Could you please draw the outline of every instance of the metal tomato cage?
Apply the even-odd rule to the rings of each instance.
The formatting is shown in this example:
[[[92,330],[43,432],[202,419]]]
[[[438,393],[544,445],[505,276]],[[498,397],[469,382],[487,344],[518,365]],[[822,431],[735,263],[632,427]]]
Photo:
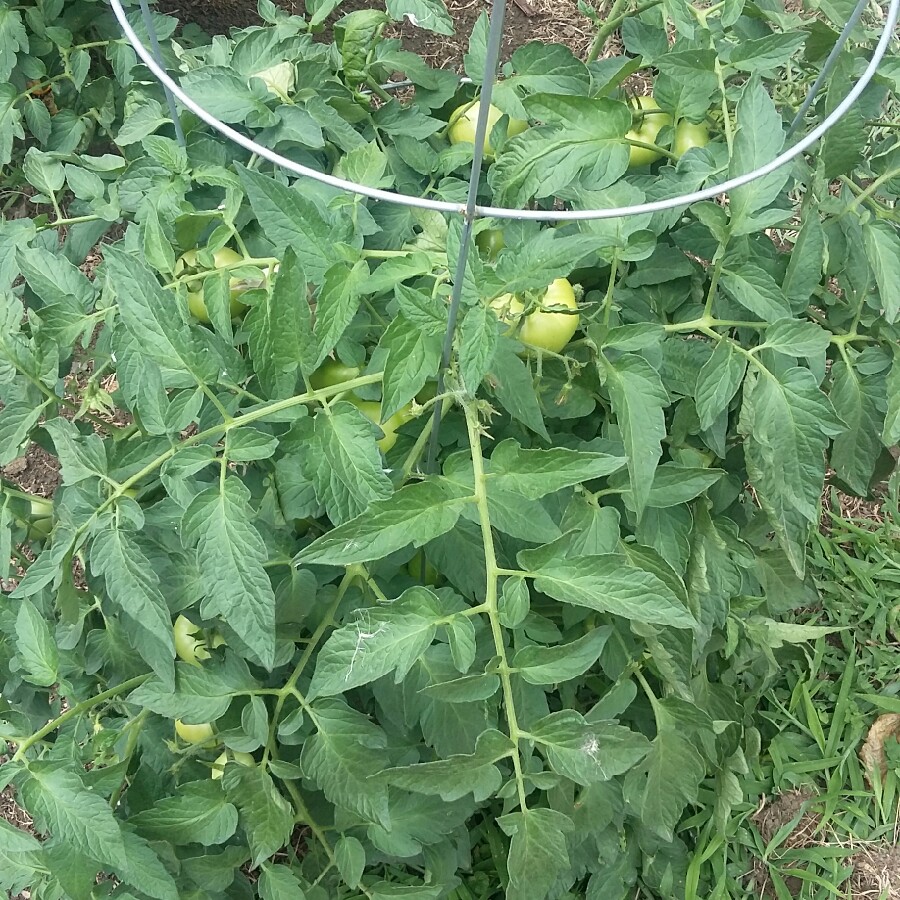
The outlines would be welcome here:
[[[121,0],[109,0],[124,35],[147,68],[163,86],[178,139],[183,144],[184,138],[178,116],[176,100],[212,128],[247,150],[296,175],[311,178],[329,186],[375,200],[464,216],[464,222],[450,303],[448,324],[438,378],[438,394],[443,392],[444,373],[449,365],[474,221],[484,217],[552,222],[609,219],[663,211],[714,198],[767,175],[787,164],[809,148],[843,117],[867,87],[888,50],[900,12],[900,0],[889,0],[882,33],[866,68],[846,96],[825,119],[797,142],[768,163],[754,170],[700,190],[670,198],[623,207],[591,210],[528,210],[478,205],[476,201],[488,124],[487,118],[498,64],[507,0],[491,0],[490,23],[467,201],[464,205],[369,187],[309,168],[284,157],[217,119],[191,98],[165,70],[147,0],[139,0],[143,21],[150,37],[151,49],[143,45],[128,20]],[[787,131],[788,139],[796,132],[819,91],[833,69],[842,50],[870,0],[857,0],[856,5],[817,78]],[[442,405],[436,403],[427,470],[433,471],[438,445]],[[408,84],[404,82],[385,86],[395,88]]]

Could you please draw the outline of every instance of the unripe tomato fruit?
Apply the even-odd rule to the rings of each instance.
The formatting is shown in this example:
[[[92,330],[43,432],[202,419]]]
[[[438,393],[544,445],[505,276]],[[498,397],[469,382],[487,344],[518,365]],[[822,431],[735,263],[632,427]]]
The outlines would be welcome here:
[[[400,410],[383,423],[379,422],[381,415],[381,403],[374,401],[365,401],[354,398],[349,400],[370,420],[380,427],[385,435],[376,442],[383,453],[387,453],[395,444],[397,439],[396,431],[412,418],[409,405]]]
[[[175,719],[175,730],[177,735],[185,742],[191,744],[201,744],[210,740],[214,736],[214,731],[211,723],[204,723],[193,725],[184,723],[179,719]]]
[[[474,144],[477,120],[480,106],[479,100],[456,108],[450,118],[450,125],[448,136],[451,144],[467,143]],[[490,142],[490,138],[492,131],[503,115],[500,109],[492,105],[489,108],[484,147],[484,157],[489,160],[494,158],[494,149]],[[528,127],[528,123],[523,120],[510,118],[507,129],[507,136],[511,138],[524,132]]]
[[[561,352],[575,334],[580,322],[580,314],[553,311],[553,307],[578,310],[577,300],[571,284],[567,279],[559,278],[550,285],[540,301],[540,308],[521,318],[526,306],[519,297],[507,293],[493,300],[490,305],[497,313],[501,321],[511,323],[510,334],[514,334],[525,344],[556,353]]]
[[[626,132],[626,138],[647,143],[656,143],[656,138],[664,126],[672,124],[672,119],[670,115],[661,112],[657,113],[652,112],[661,108],[652,96],[641,96],[636,98],[639,111],[650,111],[650,114],[644,115],[637,126]],[[642,147],[630,146],[629,168],[634,168],[650,164],[660,158],[662,154]]]
[[[709,142],[709,131],[705,122],[696,124],[681,119],[676,127],[672,147],[672,152],[678,159],[690,149],[697,147],[705,147]]]
[[[476,236],[475,241],[476,245],[483,254],[489,259],[495,259],[498,255],[506,246],[504,236],[502,229],[496,228],[482,231]]]
[[[309,385],[316,390],[337,385],[356,378],[361,374],[361,368],[354,366],[347,366],[338,360],[328,359],[309,377]]]
[[[173,625],[174,643],[177,656],[184,661],[192,665],[200,667],[202,659],[207,661],[210,657],[205,639],[193,637],[202,630],[189,619],[180,614]]]
[[[223,751],[212,764],[211,777],[214,781],[223,778],[224,771],[230,755],[233,761],[238,764],[249,768],[256,765],[256,760],[251,754],[238,751]]]
[[[238,278],[231,278],[229,283],[231,289],[230,310],[232,318],[237,318],[246,310],[247,306],[240,301],[239,296],[254,285]],[[188,304],[190,312],[196,319],[204,324],[209,324],[210,320],[204,297],[204,292],[202,288],[194,291],[188,291]],[[225,247],[216,251],[213,255],[216,270],[241,263],[243,257],[230,248]],[[198,254],[196,250],[188,250],[176,262],[174,275],[179,276],[187,269],[198,270]],[[264,280],[261,273],[260,284]]]

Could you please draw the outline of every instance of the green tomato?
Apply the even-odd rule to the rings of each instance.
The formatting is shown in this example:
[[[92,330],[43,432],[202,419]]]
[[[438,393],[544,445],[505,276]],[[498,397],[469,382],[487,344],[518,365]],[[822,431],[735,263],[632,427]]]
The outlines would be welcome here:
[[[451,115],[448,135],[450,143],[454,145],[464,143],[474,144],[477,120],[480,106],[479,100],[459,107]],[[503,116],[501,109],[491,105],[488,114],[487,129],[484,146],[484,157],[490,161],[494,156],[494,149],[490,142],[490,138],[494,128]],[[524,132],[528,127],[528,123],[523,120],[509,118],[507,130],[507,136],[511,138]]]
[[[325,362],[314,372],[309,376],[309,385],[316,390],[341,384],[345,382],[359,377],[361,371],[360,367],[345,365],[338,360],[330,359]]]
[[[481,231],[475,238],[475,242],[480,251],[489,259],[495,259],[498,255],[506,246],[504,236],[502,229],[496,228]]]
[[[240,296],[246,291],[265,282],[262,273],[257,283],[238,278],[230,278],[230,312],[232,318],[239,318],[247,308],[240,300]],[[209,324],[210,320],[204,297],[202,286],[199,290],[188,291],[188,304],[191,314],[203,324]],[[215,269],[220,269],[240,263],[245,258],[231,249],[226,247],[218,250],[213,254]],[[175,275],[179,276],[187,270],[202,271],[198,259],[198,252],[190,249],[176,261]]]
[[[196,634],[201,633],[201,629],[189,619],[179,614],[173,626],[174,643],[177,656],[182,660],[192,665],[199,667],[201,662],[210,658],[205,638],[195,638]]]
[[[696,147],[702,148],[708,144],[710,139],[708,127],[705,122],[695,124],[683,119],[676,125],[672,148],[672,153],[679,158],[689,150]]]
[[[407,570],[410,576],[416,581],[425,585],[436,586],[441,578],[440,574],[436,568],[430,563],[426,559],[423,552],[420,549],[407,564]],[[424,565],[424,577],[423,574],[423,563]]]
[[[376,442],[383,453],[387,453],[395,444],[397,439],[397,430],[412,418],[409,405],[404,407],[393,415],[385,423],[380,423],[381,413],[381,403],[376,401],[367,401],[355,399],[349,400],[369,419],[382,429],[384,436]]]
[[[556,353],[561,352],[575,334],[580,322],[579,314],[566,313],[560,309],[578,310],[577,301],[571,283],[566,279],[560,278],[555,280],[547,289],[540,301],[540,307],[524,317],[525,305],[519,297],[511,294],[505,294],[493,300],[490,304],[502,321],[512,324],[509,333],[517,336],[524,344]]]
[[[211,771],[211,779],[216,780],[223,778],[224,771],[230,757],[237,764],[250,768],[256,766],[256,760],[251,754],[238,751],[223,751],[212,764]]]
[[[654,144],[659,133],[665,126],[672,124],[671,116],[665,113],[656,113],[652,112],[660,109],[659,105],[652,96],[641,96],[636,98],[639,112],[648,110],[649,114],[643,115],[638,124],[626,133],[626,138]],[[651,164],[663,155],[652,150],[634,146],[630,146],[629,169]]]
[[[204,723],[192,725],[184,723],[179,719],[175,719],[175,729],[176,733],[181,739],[187,743],[196,745],[208,742],[214,736],[214,730],[211,723]]]

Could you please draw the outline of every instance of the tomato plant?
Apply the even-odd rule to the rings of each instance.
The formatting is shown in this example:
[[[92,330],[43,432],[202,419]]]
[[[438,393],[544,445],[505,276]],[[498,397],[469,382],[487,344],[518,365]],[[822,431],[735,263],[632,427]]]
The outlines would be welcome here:
[[[461,216],[373,201],[290,175],[182,113],[183,145],[163,98],[100,0],[0,2],[0,313],[0,575],[0,736],[6,742],[1,785],[34,823],[33,834],[0,821],[0,889],[45,898],[391,900],[618,900],[748,896],[728,847],[767,848],[747,823],[777,767],[800,779],[810,768],[771,749],[779,730],[761,708],[785,662],[813,667],[853,633],[817,624],[818,594],[806,561],[826,478],[862,499],[877,492],[900,438],[900,267],[897,65],[889,64],[812,153],[715,201],[586,222],[570,214],[685,195],[769,163],[786,147],[788,126],[844,26],[829,3],[809,15],[768,4],[618,3],[583,59],[566,46],[533,41],[512,49],[495,81],[485,164],[475,173],[478,204],[566,214],[562,228],[533,220],[476,223],[476,249],[461,260]],[[486,16],[475,24],[463,65],[470,82],[401,48],[388,23],[449,35],[453,22],[439,0],[388,0],[383,9],[310,1],[302,17],[260,0],[263,24],[210,39],[153,10],[167,68],[202,106],[262,147],[343,179],[465,207],[488,29]],[[870,56],[880,23],[868,9],[805,123],[839,103]],[[21,458],[49,465],[48,500],[37,499]],[[835,749],[814,720],[795,745]],[[821,698],[786,692],[807,716]],[[411,83],[398,94],[381,87],[400,74]],[[857,719],[817,709],[829,725]],[[622,53],[605,40],[620,26]]]

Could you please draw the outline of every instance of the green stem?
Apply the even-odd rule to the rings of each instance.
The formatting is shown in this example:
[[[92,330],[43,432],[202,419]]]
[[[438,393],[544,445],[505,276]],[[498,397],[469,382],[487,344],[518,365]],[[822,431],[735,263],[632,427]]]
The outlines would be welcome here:
[[[239,417],[216,425],[182,440],[159,455],[140,470],[120,484],[111,495],[96,509],[91,517],[76,530],[75,539],[79,537],[92,527],[98,516],[110,506],[127,490],[154,472],[182,449],[228,433],[232,430],[306,403],[325,400],[330,396],[381,381],[382,373],[364,376],[336,385],[328,386],[268,404],[258,409],[247,412]]]
[[[609,281],[603,304],[603,325],[605,330],[609,328],[614,290],[618,267],[618,253],[614,252],[612,260]]]
[[[733,142],[734,136],[732,124],[727,101],[723,70],[717,57],[715,61],[715,70],[721,97],[721,109],[723,117],[723,124],[725,137],[729,155],[731,158],[733,151]]]
[[[82,223],[96,221],[100,220],[102,217],[94,214],[68,218],[59,218],[52,222],[37,227],[35,231],[40,232],[54,228],[69,226]]]
[[[842,212],[837,215],[838,219],[850,212],[870,197],[886,182],[900,175],[900,167],[896,167],[884,173],[873,181],[870,185],[854,198]]]
[[[671,160],[676,161],[680,158],[670,151],[654,143],[630,138],[626,136],[624,140],[629,146],[636,147],[654,152]]]
[[[433,427],[433,417],[430,413],[426,418],[426,423],[419,435],[414,445],[408,454],[401,470],[401,483],[405,483],[409,478],[413,469],[420,459],[428,443]],[[441,410],[441,420],[447,414],[452,405],[452,398],[445,398]]]
[[[143,726],[150,713],[149,709],[144,709],[129,723],[125,727],[129,732],[122,759],[126,762],[126,770],[120,783],[111,796],[109,803],[110,807],[115,810],[128,781],[127,770],[134,753]]]
[[[498,568],[488,505],[487,484],[481,447],[481,433],[474,402],[464,401],[463,405],[472,457],[475,498],[482,535],[487,573],[486,592],[484,603],[489,620],[496,654],[499,659],[498,673],[501,680],[504,702],[504,709],[510,738],[516,746],[511,756],[515,775],[520,806],[523,812],[527,810],[524,776],[518,744],[521,734],[518,724],[511,680],[511,671],[506,652],[502,626],[499,619],[498,600]]]
[[[286,699],[293,694],[297,683],[326,630],[333,625],[333,618],[348,589],[358,574],[357,570],[353,567],[348,567],[341,582],[338,587],[335,598],[329,606],[313,634],[301,657],[288,680],[280,690],[278,698],[272,717],[268,739],[261,763],[265,766],[270,755],[274,754],[276,731]]]
[[[586,62],[590,63],[598,59],[607,39],[629,17],[638,15],[644,11],[660,5],[663,0],[649,0],[636,6],[632,11],[620,12],[626,1],[621,3],[617,0],[610,12],[610,16],[604,25],[599,29],[586,58]]]
[[[713,305],[716,297],[718,285],[723,267],[722,258],[722,254],[716,254],[720,257],[715,263],[706,299],[703,318],[707,319],[711,318]],[[724,244],[719,250],[724,251]]]
[[[22,741],[11,761],[17,761],[22,759],[27,751],[36,743],[72,719],[82,714],[95,706],[129,691],[137,687],[150,678],[151,674],[147,673],[133,678],[103,692],[76,704]]]
[[[296,821],[308,827],[325,852],[331,867],[337,867],[337,861],[333,850],[323,830],[313,818],[298,789],[290,780],[282,782],[293,800],[296,816]],[[364,885],[360,884],[355,889],[371,899],[373,895]]]

